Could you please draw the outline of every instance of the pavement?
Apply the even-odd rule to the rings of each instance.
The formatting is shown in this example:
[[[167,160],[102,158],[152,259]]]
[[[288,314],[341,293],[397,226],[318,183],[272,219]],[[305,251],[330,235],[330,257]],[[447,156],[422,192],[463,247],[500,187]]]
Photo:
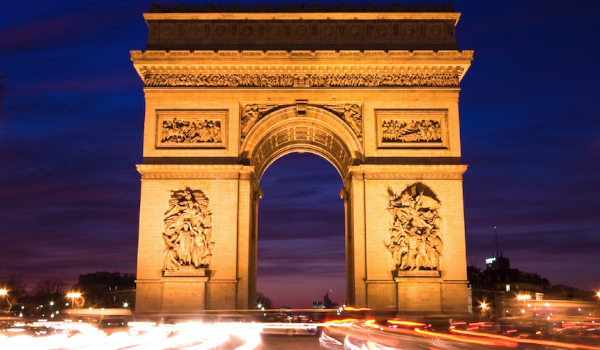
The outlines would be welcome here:
[[[284,335],[262,335],[262,346],[261,350],[320,350],[319,336],[296,336],[292,337]]]

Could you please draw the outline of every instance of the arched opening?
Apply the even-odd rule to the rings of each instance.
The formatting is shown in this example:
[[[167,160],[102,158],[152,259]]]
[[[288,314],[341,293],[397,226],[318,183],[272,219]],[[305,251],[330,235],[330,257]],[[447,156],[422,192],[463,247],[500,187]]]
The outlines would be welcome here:
[[[271,164],[265,172],[260,182],[263,194],[259,208],[258,231],[258,264],[257,290],[273,301],[273,307],[311,308],[314,301],[323,301],[323,296],[327,291],[332,301],[342,304],[346,301],[346,281],[344,219],[344,201],[338,196],[343,181],[335,168],[324,157],[306,152],[287,154]]]
[[[324,229],[331,227],[332,236],[340,239],[339,249],[347,252],[352,249],[352,240],[346,229],[348,217],[348,202],[340,199],[340,190],[347,179],[349,167],[361,162],[363,153],[360,134],[343,118],[320,106],[309,106],[286,105],[262,117],[249,127],[240,148],[241,161],[254,168],[253,209],[254,227],[257,231],[258,241],[252,240],[250,264],[250,294],[254,291],[266,293],[263,287],[280,291],[276,295],[287,295],[291,298],[273,301],[284,306],[310,308],[313,301],[322,301],[325,292],[331,290],[338,303],[352,300],[353,294],[350,285],[354,275],[354,266],[351,262],[352,257],[345,254],[345,268],[346,278],[339,277],[335,287],[339,294],[333,292],[333,285],[317,275],[317,271],[327,270],[327,255],[336,256],[335,250],[328,252],[326,248],[327,242],[310,241],[313,246],[304,241],[307,246],[293,246],[294,235],[308,235],[307,231],[316,231],[310,222],[312,217],[320,217],[329,212],[339,211],[338,219],[332,220],[331,226],[325,225]],[[314,181],[305,173],[297,184],[289,185],[287,181],[293,181],[295,176],[311,169],[334,178],[319,195],[326,198],[329,191],[332,203],[322,208],[312,203],[297,204],[290,193],[282,200],[275,201],[277,207],[272,208],[272,215],[283,220],[279,228],[275,222],[265,221],[269,208],[268,195],[280,196],[288,190],[305,189],[296,192],[301,203],[303,195],[310,195],[309,189]],[[300,259],[302,251],[309,256],[311,252],[323,258],[311,265],[308,257],[302,259],[307,263],[295,267],[293,259]],[[280,263],[269,272],[269,263],[261,263],[261,254],[274,256],[273,265],[278,258],[288,263]],[[268,241],[287,236],[281,234],[293,231],[291,241],[269,245]],[[302,273],[295,278],[282,273],[276,274],[277,268],[285,272],[288,267]],[[307,293],[307,289],[302,287],[303,279],[314,285],[316,295]],[[280,177],[270,190],[271,174],[262,180],[268,167],[275,178]],[[298,163],[299,172],[277,163],[285,164],[289,162]],[[295,258],[285,259],[286,252],[301,253]],[[287,200],[292,204],[287,213],[283,207]],[[267,230],[265,242],[261,244],[262,230]],[[265,276],[271,276],[272,280],[261,280],[261,270]],[[336,225],[344,234],[336,235]],[[306,164],[298,160],[304,157],[308,159]],[[308,213],[306,217],[298,216],[299,213]],[[265,194],[265,199],[260,199],[260,193]],[[332,274],[340,273],[334,267]],[[344,289],[344,279],[348,280]],[[301,269],[308,269],[307,274]],[[293,225],[300,227],[297,231]],[[287,285],[289,290],[283,292]]]

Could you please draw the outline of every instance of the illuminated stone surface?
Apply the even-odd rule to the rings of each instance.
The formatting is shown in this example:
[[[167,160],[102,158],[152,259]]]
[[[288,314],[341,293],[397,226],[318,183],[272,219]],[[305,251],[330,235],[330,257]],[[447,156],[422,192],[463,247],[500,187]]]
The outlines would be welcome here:
[[[340,194],[345,200],[346,218],[347,302],[351,306],[434,314],[464,313],[467,309],[467,288],[462,179],[466,166],[461,164],[458,106],[459,83],[472,61],[472,51],[457,51],[454,27],[460,15],[445,8],[416,12],[401,9],[364,12],[314,12],[274,13],[272,8],[254,12],[192,11],[180,8],[144,14],[150,28],[147,51],[131,51],[134,66],[145,83],[146,110],[143,154],[145,163],[137,166],[142,178],[136,311],[192,312],[207,309],[253,309],[256,291],[258,203],[262,193],[258,182],[268,166],[281,157],[292,152],[310,152],[326,158],[336,167],[345,182]],[[427,245],[439,250],[434,265],[418,260],[426,269],[399,267],[387,245],[391,238],[388,187],[399,193],[417,183],[430,190],[441,205],[435,209],[442,221],[434,225],[439,242]],[[164,242],[165,216],[174,192],[187,189],[200,190],[209,200],[211,239],[212,259],[177,267],[179,248]],[[299,33],[305,27],[307,39],[299,42],[276,35]],[[202,237],[181,221],[183,237]],[[165,270],[165,249],[169,249],[175,263]],[[426,238],[423,223],[415,240]],[[166,234],[175,242],[178,233]],[[270,35],[265,41],[259,35]]]

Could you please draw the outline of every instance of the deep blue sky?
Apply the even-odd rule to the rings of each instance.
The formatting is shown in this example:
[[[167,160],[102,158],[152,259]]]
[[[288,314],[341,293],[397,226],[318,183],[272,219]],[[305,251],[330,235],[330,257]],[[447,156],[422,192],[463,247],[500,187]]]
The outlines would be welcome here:
[[[74,284],[78,274],[105,270],[135,273],[140,181],[135,165],[141,163],[144,107],[142,84],[129,59],[129,50],[143,50],[148,31],[141,13],[149,11],[150,1],[76,1],[24,1],[3,3],[0,15],[0,63],[8,78],[3,109],[0,118],[0,275],[20,273],[29,284],[45,277],[60,277]],[[493,226],[499,226],[499,246],[510,259],[513,267],[545,276],[554,284],[566,284],[589,289],[600,289],[600,113],[598,108],[600,73],[597,62],[600,55],[600,1],[453,1],[456,10],[463,13],[456,30],[461,49],[475,50],[475,59],[463,82],[460,102],[463,160],[469,167],[464,179],[468,261],[482,265],[494,248]],[[259,289],[274,299],[276,305],[309,306],[331,288],[332,300],[345,301],[343,202],[338,197],[341,181],[334,167],[319,157],[304,154],[285,156],[268,169],[261,183],[266,194],[260,204],[259,261]],[[181,0],[160,3],[178,4]],[[336,5],[328,0],[322,5]]]

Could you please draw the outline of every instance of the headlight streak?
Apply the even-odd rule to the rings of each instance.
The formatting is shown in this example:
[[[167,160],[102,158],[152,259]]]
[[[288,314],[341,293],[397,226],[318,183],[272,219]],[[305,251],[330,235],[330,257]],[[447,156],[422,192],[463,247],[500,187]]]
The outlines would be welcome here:
[[[562,348],[573,349],[600,350],[600,347],[586,346],[586,345],[567,343],[559,342],[533,339],[515,338],[499,335],[466,331],[459,330],[451,327],[451,332],[461,334],[466,334],[475,336],[480,337],[492,338],[496,339],[509,340],[513,342],[519,343],[540,345],[545,346],[550,346]]]
[[[89,324],[83,323],[43,323],[34,325],[40,329],[65,332],[60,334],[36,337],[20,333],[9,336],[0,335],[0,349],[15,349],[48,350],[52,349],[89,350],[115,350],[119,349],[138,350],[157,350],[177,348],[177,349],[200,350],[215,349],[228,341],[230,335],[241,338],[245,343],[235,350],[251,350],[260,346],[261,340],[260,335],[261,329],[255,323],[221,324],[210,325],[198,323],[185,323],[169,326],[161,325],[157,326],[152,323],[130,323],[129,332],[118,332],[108,335]],[[21,325],[23,333],[33,326]],[[67,335],[73,332],[78,332],[71,336]]]

